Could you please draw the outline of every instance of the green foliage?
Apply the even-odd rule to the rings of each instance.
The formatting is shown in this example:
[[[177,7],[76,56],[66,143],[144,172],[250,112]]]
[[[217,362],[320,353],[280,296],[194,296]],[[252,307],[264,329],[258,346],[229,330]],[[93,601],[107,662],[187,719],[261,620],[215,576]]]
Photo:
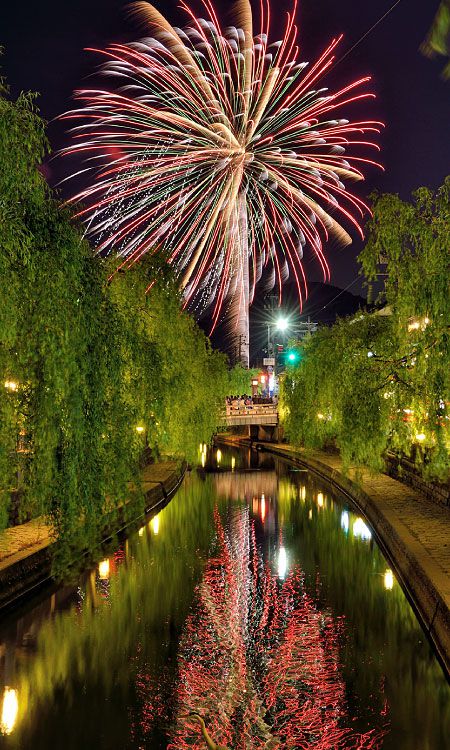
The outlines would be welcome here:
[[[435,194],[424,188],[414,194],[414,203],[405,203],[392,194],[375,197],[368,241],[360,256],[362,268],[369,281],[376,279],[381,265],[385,274],[385,287],[380,297],[387,305],[376,314],[359,314],[351,319],[338,321],[333,327],[321,330],[304,344],[301,364],[287,372],[282,391],[282,411],[288,436],[295,442],[322,447],[330,440],[336,441],[345,463],[365,464],[376,469],[383,467],[383,453],[389,448],[412,457],[427,475],[445,480],[449,469],[449,340],[450,298],[448,290],[449,224],[449,203],[450,181],[449,177]]]
[[[194,457],[199,440],[209,441],[217,425],[217,416],[229,387],[225,356],[216,352],[191,317],[183,312],[173,278],[160,259],[147,260],[123,274],[112,274],[111,264],[96,257],[67,211],[53,198],[38,168],[48,149],[44,126],[35,109],[33,95],[21,95],[15,103],[0,97],[0,316],[0,527],[6,524],[12,490],[19,491],[22,517],[47,514],[70,554],[96,543],[102,530],[102,514],[108,511],[110,519],[127,498],[129,515],[142,505],[138,478],[143,449],[148,445],[156,456],[161,452]],[[136,488],[131,498],[130,480]]]
[[[258,376],[259,370],[255,369],[247,369],[239,363],[228,371],[228,384],[227,395],[242,395],[251,393],[251,381]]]

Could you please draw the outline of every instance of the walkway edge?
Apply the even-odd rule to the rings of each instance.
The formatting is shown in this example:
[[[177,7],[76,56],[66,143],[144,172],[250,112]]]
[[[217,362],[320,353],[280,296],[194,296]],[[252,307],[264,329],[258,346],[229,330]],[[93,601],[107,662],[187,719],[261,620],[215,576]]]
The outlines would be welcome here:
[[[360,509],[373,528],[383,550],[392,562],[404,588],[407,592],[426,631],[430,636],[446,672],[450,675],[450,612],[446,603],[436,586],[432,575],[433,561],[430,555],[426,571],[414,554],[418,544],[405,526],[400,533],[377,505],[376,501],[353,480],[306,453],[301,453],[267,443],[253,443],[254,447],[274,454],[306,467],[321,477],[350,498],[355,505]]]
[[[5,560],[4,564],[0,566],[0,614],[16,605],[26,597],[35,594],[40,587],[52,581],[51,569],[52,565],[52,548],[55,543],[51,541],[37,544]],[[164,507],[176,492],[183,480],[188,465],[184,462],[178,462],[172,473],[162,481],[156,478],[152,485],[145,493],[145,507],[144,512],[134,519],[121,526],[108,529],[105,533],[102,543],[106,542],[114,536],[124,531],[127,527],[132,526],[160,507]],[[156,470],[159,464],[154,464]]]

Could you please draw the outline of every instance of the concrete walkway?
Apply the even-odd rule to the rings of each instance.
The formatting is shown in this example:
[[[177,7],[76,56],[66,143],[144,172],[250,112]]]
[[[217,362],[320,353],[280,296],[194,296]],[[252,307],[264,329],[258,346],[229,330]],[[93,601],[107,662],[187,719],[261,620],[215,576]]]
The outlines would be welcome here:
[[[46,523],[45,518],[41,517],[24,524],[10,528],[0,532],[0,609],[8,605],[10,600],[19,596],[27,584],[27,578],[33,585],[38,585],[40,579],[47,575],[51,561],[51,546],[54,541],[51,527]],[[149,513],[151,509],[164,501],[167,496],[173,492],[184,473],[184,469],[175,461],[165,461],[149,465],[142,470],[142,485],[146,498],[145,512]]]
[[[342,461],[339,455],[296,448],[290,445],[271,443],[253,443],[254,447],[288,458],[307,466],[350,497],[362,511],[372,526],[384,550],[391,559],[398,575],[411,597],[425,628],[429,633],[448,672],[450,668],[450,509],[422,496],[415,490],[384,474],[374,474],[366,470],[359,470],[358,474],[353,466],[345,476],[342,471]]]

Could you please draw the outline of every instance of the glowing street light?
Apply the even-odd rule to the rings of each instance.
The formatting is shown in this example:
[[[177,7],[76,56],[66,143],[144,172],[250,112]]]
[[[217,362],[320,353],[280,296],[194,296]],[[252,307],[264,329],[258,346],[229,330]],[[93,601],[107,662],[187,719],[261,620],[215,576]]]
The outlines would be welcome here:
[[[286,331],[289,326],[289,321],[287,317],[281,316],[277,319],[277,320],[275,324],[276,329],[282,332]]]
[[[110,574],[110,564],[109,559],[105,559],[101,561],[100,561],[98,565],[98,571],[99,579],[102,580],[106,580],[109,578]]]
[[[18,709],[18,697],[16,689],[5,686],[3,694],[2,710],[0,720],[0,732],[5,735],[11,734],[17,721]]]
[[[384,574],[384,586],[386,590],[392,590],[394,582],[394,578],[392,569],[387,569]]]
[[[160,523],[159,514],[152,518],[150,523],[153,532],[156,536],[159,532],[159,527]]]

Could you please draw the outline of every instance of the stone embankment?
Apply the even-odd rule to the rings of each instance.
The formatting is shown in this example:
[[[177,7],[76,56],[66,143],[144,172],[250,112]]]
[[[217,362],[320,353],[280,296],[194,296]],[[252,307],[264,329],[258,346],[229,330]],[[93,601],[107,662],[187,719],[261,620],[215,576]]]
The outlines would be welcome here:
[[[0,532],[0,611],[15,604],[26,595],[31,594],[39,587],[51,580],[52,548],[55,543],[49,526],[42,517]],[[131,525],[165,504],[177,489],[183,478],[186,466],[174,461],[166,461],[146,466],[142,472],[142,487],[145,494],[145,512],[127,525]],[[116,527],[105,530],[105,540],[112,535],[119,533],[122,529]]]

